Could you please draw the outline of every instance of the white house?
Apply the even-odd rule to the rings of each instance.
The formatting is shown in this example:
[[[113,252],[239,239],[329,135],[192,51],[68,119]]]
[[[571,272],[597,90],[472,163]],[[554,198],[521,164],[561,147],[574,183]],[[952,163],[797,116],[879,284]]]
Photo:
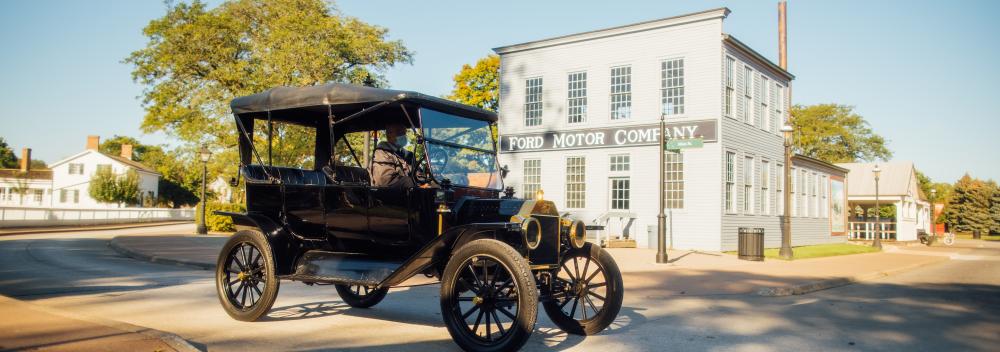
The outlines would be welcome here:
[[[880,217],[881,228],[879,233],[884,240],[915,241],[919,229],[930,233],[930,204],[920,189],[914,164],[908,161],[882,163],[845,163],[836,165],[849,169],[848,195],[850,239],[859,240],[870,240],[874,238],[877,224],[875,220],[876,184],[874,170],[876,166],[881,170],[877,190],[879,206],[894,205],[895,215],[888,218]]]
[[[19,169],[0,169],[0,206],[14,206],[33,207],[46,206],[51,203],[52,170],[30,170],[31,154],[31,149],[23,147],[21,155]]]
[[[766,247],[780,245],[783,202],[784,149],[780,126],[786,121],[788,88],[794,76],[724,31],[724,23],[731,11],[723,8],[494,48],[500,59],[500,162],[511,170],[504,183],[515,188],[519,195],[530,197],[540,189],[563,210],[590,223],[603,224],[636,240],[639,247],[656,247],[656,227],[660,196],[666,199],[670,245],[681,249],[732,250],[737,247],[738,227],[764,228]],[[839,213],[831,213],[835,181],[842,189],[845,170],[819,160],[795,158],[793,245],[844,242],[842,202]],[[659,122],[662,115],[667,123],[666,138],[683,142],[684,148],[666,154],[664,194],[659,194]]]
[[[156,171],[132,159],[132,145],[123,145],[119,155],[112,155],[101,153],[98,149],[100,142],[99,136],[88,136],[86,150],[56,162],[50,165],[52,178],[50,207],[59,208],[108,208],[117,207],[116,204],[99,203],[89,196],[89,186],[92,175],[100,168],[110,168],[114,174],[120,174],[133,170],[139,175],[140,204],[144,204],[146,200],[155,200],[158,194],[158,184],[160,176]]]

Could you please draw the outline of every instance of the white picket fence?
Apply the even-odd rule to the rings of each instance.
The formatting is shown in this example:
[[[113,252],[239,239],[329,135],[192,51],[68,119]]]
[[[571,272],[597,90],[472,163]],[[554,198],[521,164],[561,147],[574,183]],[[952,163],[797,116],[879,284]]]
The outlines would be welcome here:
[[[7,207],[6,207],[0,207],[0,228],[43,226],[62,226],[108,224],[126,223],[193,220],[195,211],[191,209],[145,208],[78,209],[74,208]]]

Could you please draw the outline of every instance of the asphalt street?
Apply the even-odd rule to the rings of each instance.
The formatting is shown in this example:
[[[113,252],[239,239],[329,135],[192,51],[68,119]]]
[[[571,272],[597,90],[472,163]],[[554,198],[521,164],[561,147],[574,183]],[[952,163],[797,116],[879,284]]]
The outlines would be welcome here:
[[[590,337],[570,336],[560,331],[540,312],[536,332],[523,350],[656,350],[782,351],[793,350],[890,350],[894,351],[995,350],[1000,344],[1000,243],[960,242],[956,247],[921,249],[933,253],[961,253],[952,260],[881,279],[800,296],[764,297],[745,295],[709,295],[661,296],[649,290],[629,292],[627,280],[625,302],[618,320],[606,332]],[[192,231],[190,224],[121,230],[6,236],[0,237],[0,294],[41,305],[176,333],[199,347],[211,350],[323,350],[442,351],[457,350],[443,325],[438,307],[438,285],[406,287],[391,290],[387,299],[372,309],[353,309],[344,304],[331,286],[311,286],[290,282],[283,283],[276,304],[264,321],[250,323],[231,320],[218,304],[211,271],[143,262],[121,256],[106,245],[113,236],[126,234],[187,233]]]

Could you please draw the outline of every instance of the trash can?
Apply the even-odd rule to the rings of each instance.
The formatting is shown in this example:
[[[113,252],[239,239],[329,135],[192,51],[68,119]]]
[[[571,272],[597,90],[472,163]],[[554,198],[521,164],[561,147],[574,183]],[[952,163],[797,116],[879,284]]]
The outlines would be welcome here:
[[[974,230],[972,234],[974,236],[971,238],[976,239],[981,239],[981,234],[979,230]]]
[[[738,258],[742,260],[759,261],[764,261],[764,228],[750,228],[740,227],[738,230]]]

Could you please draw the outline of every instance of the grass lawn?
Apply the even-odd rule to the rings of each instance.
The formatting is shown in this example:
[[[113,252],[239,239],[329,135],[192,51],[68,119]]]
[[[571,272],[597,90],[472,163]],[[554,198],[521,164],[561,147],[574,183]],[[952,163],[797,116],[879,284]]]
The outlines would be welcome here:
[[[990,241],[1000,241],[1000,235],[992,235],[994,236],[986,235],[981,235],[981,239],[983,240]],[[968,233],[958,232],[960,233],[956,233],[956,238],[963,239],[972,239],[972,233]]]
[[[793,259],[803,259],[866,253],[877,252],[878,250],[869,246],[849,244],[845,243],[838,243],[836,244],[828,244],[804,246],[792,247],[794,256]],[[765,258],[770,259],[781,259],[779,256],[779,248],[770,248],[765,250]],[[725,253],[733,254],[737,254],[737,252],[734,251]]]

